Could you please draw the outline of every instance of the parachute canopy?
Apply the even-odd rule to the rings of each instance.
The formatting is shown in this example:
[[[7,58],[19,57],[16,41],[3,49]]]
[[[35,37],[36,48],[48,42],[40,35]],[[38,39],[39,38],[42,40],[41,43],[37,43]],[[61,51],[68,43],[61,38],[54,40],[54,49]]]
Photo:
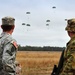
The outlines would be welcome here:
[[[22,25],[25,25],[25,23],[22,23]]]
[[[46,22],[50,22],[50,20],[46,20]]]
[[[57,7],[53,6],[52,9],[53,7],[53,9]]]
[[[30,26],[30,24],[27,24],[27,26]]]
[[[26,12],[26,14],[30,14],[30,12]]]
[[[64,20],[67,21],[67,19]]]

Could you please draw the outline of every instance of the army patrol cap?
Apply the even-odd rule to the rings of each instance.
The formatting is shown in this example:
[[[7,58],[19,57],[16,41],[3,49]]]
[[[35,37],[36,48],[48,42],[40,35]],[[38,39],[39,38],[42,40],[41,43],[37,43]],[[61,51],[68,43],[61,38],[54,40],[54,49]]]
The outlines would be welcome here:
[[[15,21],[16,20],[12,17],[10,17],[6,16],[8,17],[3,17],[2,20],[2,25],[14,25]]]
[[[75,32],[75,18],[74,18],[67,20],[67,27],[64,29],[71,32]]]

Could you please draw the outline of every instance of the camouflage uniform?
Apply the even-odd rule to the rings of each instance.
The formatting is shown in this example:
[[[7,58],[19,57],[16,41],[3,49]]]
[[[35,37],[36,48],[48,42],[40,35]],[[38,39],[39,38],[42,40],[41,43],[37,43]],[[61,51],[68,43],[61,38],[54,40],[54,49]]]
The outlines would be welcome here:
[[[0,65],[1,69],[0,70],[0,75],[16,75],[15,71],[16,67],[14,62],[15,62],[16,53],[18,48],[17,44],[15,39],[12,38],[12,35],[5,32],[2,32],[0,36]],[[14,25],[14,20],[16,19],[9,17],[4,17],[2,20],[2,25]],[[3,67],[1,67],[1,66],[2,66]]]
[[[67,44],[66,47],[64,55],[64,59],[63,66],[59,75],[75,75],[75,36],[73,36]],[[75,34],[75,19],[70,19],[66,22],[68,22],[68,24],[66,28],[66,30],[70,32],[74,32]]]

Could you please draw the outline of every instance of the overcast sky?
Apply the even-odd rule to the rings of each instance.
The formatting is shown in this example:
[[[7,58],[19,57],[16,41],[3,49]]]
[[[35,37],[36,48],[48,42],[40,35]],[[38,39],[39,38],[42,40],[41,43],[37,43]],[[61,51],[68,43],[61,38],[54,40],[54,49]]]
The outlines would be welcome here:
[[[16,27],[12,36],[17,40],[17,43],[23,46],[27,46],[25,45],[32,46],[57,46],[62,47],[66,46],[66,44],[69,40],[70,38],[68,36],[66,31],[65,30],[66,24],[67,24],[65,20],[66,19],[74,18],[75,16],[75,0],[0,0],[0,18],[7,16],[11,16],[15,18],[15,25]],[[29,24],[30,24],[30,26],[22,25],[22,23]],[[26,14],[26,12],[30,12],[30,14]],[[46,22],[46,20],[50,20],[50,22]],[[54,6],[57,8],[52,8]],[[45,25],[48,24],[49,24],[49,26]],[[1,32],[2,32],[1,28],[0,31]],[[1,20],[0,23],[1,25]]]

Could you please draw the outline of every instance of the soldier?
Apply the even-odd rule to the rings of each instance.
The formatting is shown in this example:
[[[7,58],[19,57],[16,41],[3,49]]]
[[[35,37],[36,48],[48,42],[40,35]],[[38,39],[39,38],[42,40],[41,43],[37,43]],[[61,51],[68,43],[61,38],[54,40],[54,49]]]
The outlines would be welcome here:
[[[63,66],[59,75],[75,75],[75,19],[74,18],[72,19],[67,20],[67,27],[65,28],[67,31],[69,38],[70,36],[70,41],[67,43],[66,48],[64,54],[64,59]]]
[[[0,68],[1,66],[0,71],[0,75],[16,75],[16,71],[15,73],[16,67],[14,62],[15,62],[16,55],[17,49],[18,51],[18,46],[15,39],[12,38],[12,34],[14,30],[15,26],[14,22],[15,24],[15,19],[11,17],[4,17],[3,19],[2,17],[2,22],[1,29],[2,27],[2,32],[0,36]]]

